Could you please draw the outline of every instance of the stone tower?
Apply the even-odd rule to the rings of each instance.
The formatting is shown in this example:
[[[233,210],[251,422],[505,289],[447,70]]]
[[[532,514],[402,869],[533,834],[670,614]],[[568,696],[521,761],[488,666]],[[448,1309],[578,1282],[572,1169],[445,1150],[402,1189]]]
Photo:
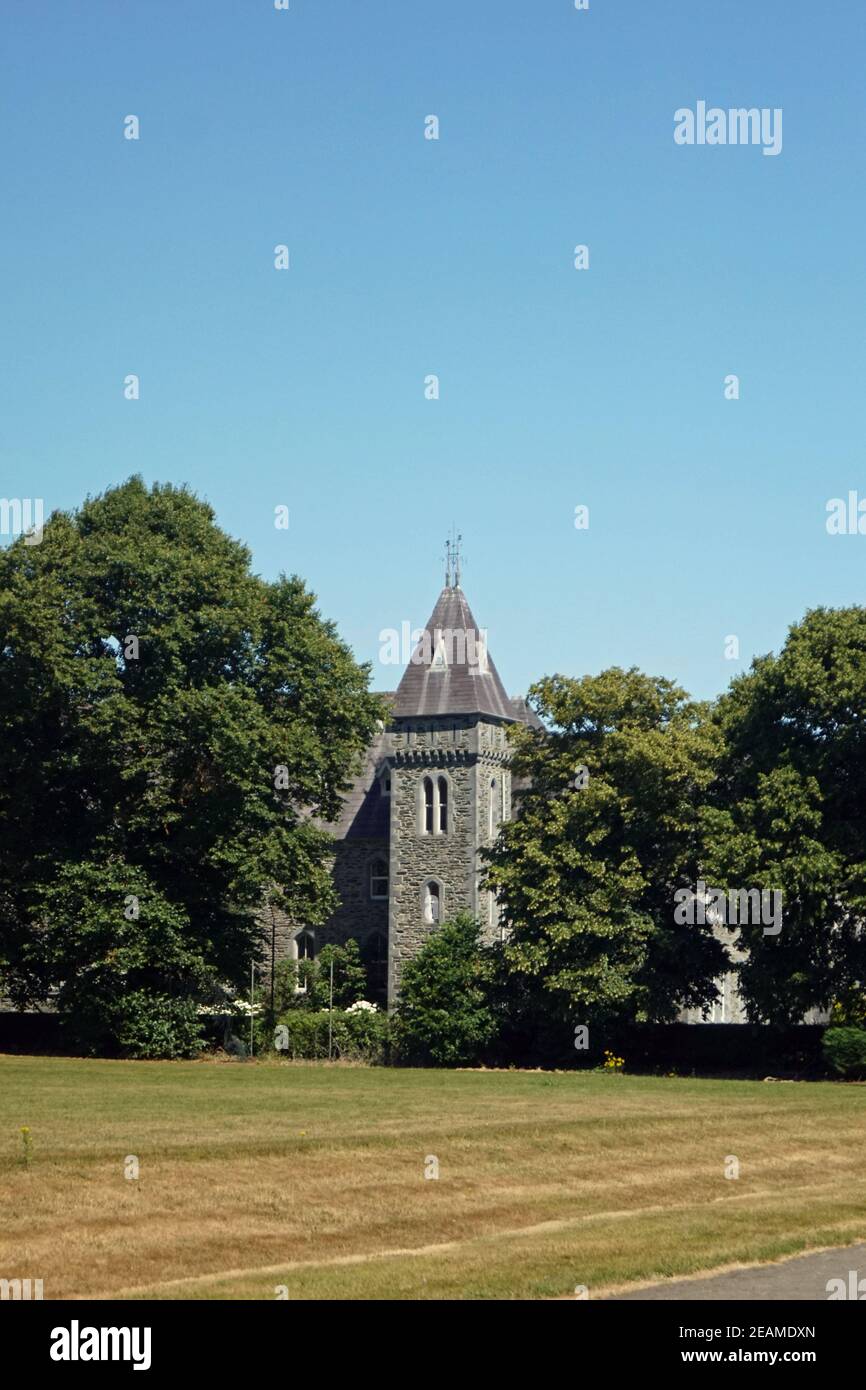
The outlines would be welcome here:
[[[483,865],[479,850],[490,845],[511,812],[511,776],[507,762],[507,725],[528,718],[523,700],[509,700],[487,649],[486,633],[478,629],[457,577],[452,583],[450,562],[446,582],[395,694],[388,733],[387,774],[390,791],[388,965],[388,1004],[394,1007],[405,962],[415,956],[435,926],[466,909],[479,919],[489,940],[499,931],[494,896],[480,888]]]
[[[474,914],[490,941],[499,934],[499,921],[494,896],[479,887],[484,865],[480,852],[494,841],[501,823],[512,816],[512,780],[507,759],[506,728],[517,721],[541,728],[538,718],[521,697],[508,698],[459,583],[459,554],[450,547],[446,581],[396,692],[381,692],[390,713],[367,749],[363,766],[346,788],[337,822],[326,827],[333,837],[331,874],[340,904],[325,925],[309,926],[268,905],[262,918],[265,955],[270,959],[314,957],[325,944],[356,940],[368,973],[369,999],[393,1009],[398,996],[402,971],[436,927],[462,909]]]

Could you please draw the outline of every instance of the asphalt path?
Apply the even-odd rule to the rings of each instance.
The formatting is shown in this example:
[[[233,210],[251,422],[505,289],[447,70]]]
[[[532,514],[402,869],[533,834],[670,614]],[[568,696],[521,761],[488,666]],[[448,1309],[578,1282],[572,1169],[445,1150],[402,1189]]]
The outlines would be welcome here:
[[[737,1300],[746,1301],[827,1301],[832,1297],[866,1301],[866,1243],[803,1255],[780,1262],[686,1280],[673,1280],[610,1296],[610,1301],[660,1300],[689,1301]],[[830,1284],[831,1280],[842,1281],[844,1294],[838,1284]]]

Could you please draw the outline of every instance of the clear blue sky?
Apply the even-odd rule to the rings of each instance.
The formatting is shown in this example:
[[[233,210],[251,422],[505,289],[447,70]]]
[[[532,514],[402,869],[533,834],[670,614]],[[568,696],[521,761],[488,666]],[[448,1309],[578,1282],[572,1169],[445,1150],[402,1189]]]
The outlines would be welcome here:
[[[454,521],[465,535],[464,587],[510,692],[553,670],[576,675],[619,663],[678,678],[697,696],[713,695],[757,653],[776,648],[806,607],[866,602],[866,538],[827,535],[826,500],[866,486],[864,300],[866,6],[847,0],[594,0],[585,14],[565,0],[300,0],[281,13],[267,0],[103,0],[45,5],[8,0],[2,5],[3,311],[0,496],[44,496],[47,507],[68,507],[132,474],[190,485],[213,503],[222,526],[251,545],[258,572],[300,572],[361,659],[376,659],[380,629],[425,622],[442,582],[443,539]],[[673,112],[703,99],[710,105],[783,108],[783,153],[771,159],[755,148],[675,146]],[[590,245],[590,271],[573,270],[574,244]],[[740,636],[741,662],[723,660],[726,634]],[[273,270],[275,244],[289,244],[291,270]],[[123,399],[126,374],[140,374],[141,400]],[[726,374],[740,375],[740,401],[723,399]],[[590,506],[590,530],[574,530],[575,504]],[[424,400],[426,374],[440,375],[441,399]],[[127,114],[141,118],[140,141],[122,138]],[[273,528],[277,504],[290,506],[290,531]],[[427,114],[441,121],[439,142],[422,138]],[[377,689],[396,684],[394,668],[374,668]]]

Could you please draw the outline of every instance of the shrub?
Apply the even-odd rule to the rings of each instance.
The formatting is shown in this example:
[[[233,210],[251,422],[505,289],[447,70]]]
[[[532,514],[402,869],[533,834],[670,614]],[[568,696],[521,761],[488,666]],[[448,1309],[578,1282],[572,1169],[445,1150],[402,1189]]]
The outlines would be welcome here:
[[[41,886],[37,928],[31,932],[24,955],[34,976],[53,982],[53,1000],[68,1044],[84,1052],[135,1057],[175,1057],[196,1055],[200,1030],[196,1004],[210,981],[199,954],[190,944],[191,923],[187,913],[139,868],[109,855],[104,861],[84,860],[67,863]]]
[[[825,1058],[835,1071],[848,1079],[866,1079],[866,1029],[851,1027],[832,1027],[827,1029],[823,1036],[823,1050]]]
[[[71,1043],[84,1052],[119,1055],[136,1059],[177,1059],[197,1057],[202,1047],[202,1021],[195,1001],[145,989],[138,989],[118,996],[113,1002],[80,993],[78,1010],[73,1016],[62,1018],[64,1035]]]
[[[329,1018],[332,1026],[332,1058],[365,1061],[373,1064],[384,1062],[387,1058],[389,1035],[389,1017],[376,1010],[347,1011],[335,1010],[330,1016],[328,1010],[292,1009],[285,1011],[272,1030],[264,1023],[259,1025],[259,1048],[296,1060],[319,1060],[328,1058]]]
[[[196,1003],[192,1000],[148,993],[142,990],[125,998],[122,1017],[117,1022],[117,1041],[123,1055],[132,1058],[166,1058],[170,1059],[195,1057],[202,1050],[201,1021]]]
[[[417,957],[407,963],[403,973],[400,1000],[392,1032],[396,1052],[402,1061],[443,1066],[465,1065],[477,1061],[496,1033],[497,1023],[491,1000],[492,954],[481,946],[479,925],[469,914],[460,914],[432,934]]]

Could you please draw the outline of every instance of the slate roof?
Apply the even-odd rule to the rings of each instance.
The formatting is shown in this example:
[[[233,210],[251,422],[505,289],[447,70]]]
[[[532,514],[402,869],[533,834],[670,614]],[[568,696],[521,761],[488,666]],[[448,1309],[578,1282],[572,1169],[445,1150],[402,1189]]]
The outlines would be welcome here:
[[[337,822],[327,827],[337,838],[388,838],[390,819],[390,802],[388,797],[382,793],[377,773],[388,750],[388,734],[384,730],[374,737],[366,752],[364,766],[344,796],[340,815]],[[384,697],[390,702],[393,698],[393,692],[387,692]]]
[[[519,717],[505,691],[489,652],[485,661],[478,661],[478,644],[484,641],[462,590],[455,585],[443,589],[425,628],[427,639],[421,638],[400,682],[394,698],[393,713],[396,718],[460,714],[479,714],[513,721]],[[452,634],[451,639],[446,636],[440,641],[438,634]]]
[[[381,692],[394,717],[469,714],[490,715],[513,722],[519,721],[540,729],[544,726],[522,696],[508,697],[491,658],[479,664],[474,646],[480,633],[462,590],[457,586],[443,588],[426,628],[430,635],[428,653],[435,657],[437,632],[463,633],[463,641],[445,642],[445,665],[438,666],[433,662],[410,662],[396,692]],[[344,795],[339,819],[327,827],[338,839],[388,840],[390,823],[390,800],[381,790],[378,774],[390,747],[387,727],[375,736],[367,750],[363,768]],[[416,650],[423,655],[423,637]],[[514,783],[514,795],[519,794],[519,787]]]
[[[544,724],[536,713],[528,704],[525,698],[521,696],[512,696],[510,702],[514,712],[514,718],[520,722],[527,724],[533,729],[544,730]]]

